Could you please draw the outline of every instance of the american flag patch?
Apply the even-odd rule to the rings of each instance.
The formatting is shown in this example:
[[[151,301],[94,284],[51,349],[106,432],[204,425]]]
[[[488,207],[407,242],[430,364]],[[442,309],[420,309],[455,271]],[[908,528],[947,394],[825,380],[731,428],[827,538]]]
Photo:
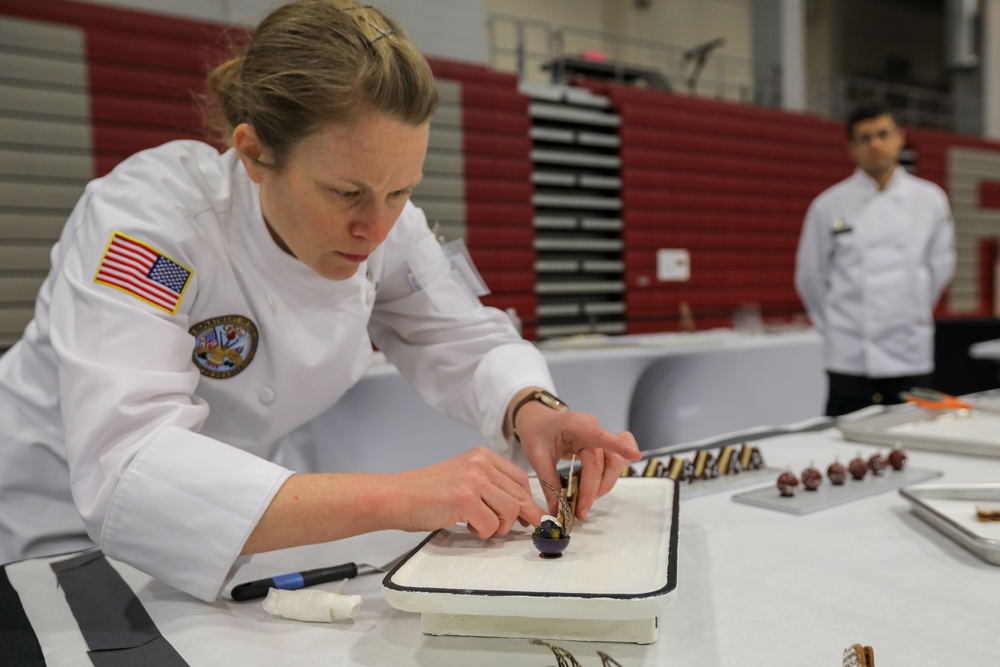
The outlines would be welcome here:
[[[172,314],[175,313],[193,271],[182,266],[150,246],[118,232],[115,232],[101,261],[94,281],[122,290]]]

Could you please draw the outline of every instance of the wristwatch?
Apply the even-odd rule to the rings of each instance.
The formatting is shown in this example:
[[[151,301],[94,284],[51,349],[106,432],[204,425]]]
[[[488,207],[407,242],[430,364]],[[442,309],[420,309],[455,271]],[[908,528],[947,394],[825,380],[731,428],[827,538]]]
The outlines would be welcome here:
[[[528,403],[533,401],[537,401],[550,408],[555,410],[564,412],[569,411],[568,405],[560,399],[551,393],[543,389],[533,391],[529,394],[521,399],[513,408],[511,416],[511,422],[513,434],[518,443],[520,440],[516,425],[516,418],[521,408]]]

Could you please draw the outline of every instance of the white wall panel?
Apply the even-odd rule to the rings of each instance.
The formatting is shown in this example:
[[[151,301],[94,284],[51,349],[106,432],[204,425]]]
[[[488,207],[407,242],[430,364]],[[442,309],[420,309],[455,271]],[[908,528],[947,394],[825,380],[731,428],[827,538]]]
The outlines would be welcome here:
[[[948,294],[948,307],[953,313],[976,312],[980,306],[978,242],[984,238],[996,238],[1000,233],[1000,211],[979,207],[979,186],[982,181],[1000,182],[1000,154],[991,151],[963,148],[950,148],[947,155],[948,188],[955,224],[957,264],[956,273]]]
[[[78,28],[0,16],[0,352],[18,339],[32,315],[34,298],[49,268],[49,253],[67,217],[94,173],[83,32]]]

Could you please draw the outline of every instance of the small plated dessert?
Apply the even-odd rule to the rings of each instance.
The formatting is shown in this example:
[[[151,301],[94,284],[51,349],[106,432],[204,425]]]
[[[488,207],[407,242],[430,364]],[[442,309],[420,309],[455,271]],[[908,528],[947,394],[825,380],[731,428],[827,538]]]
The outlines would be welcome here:
[[[781,473],[777,479],[777,487],[781,496],[786,497],[794,496],[795,492],[795,488],[799,485],[799,479],[790,471],[786,471]]]
[[[982,522],[987,522],[1000,521],[1000,503],[984,503],[976,503],[977,519]]]
[[[827,475],[833,485],[838,486],[844,484],[849,474],[847,468],[836,459],[827,469]]]
[[[555,497],[558,507],[558,516],[544,515],[532,534],[532,541],[542,558],[560,558],[569,544],[571,532],[575,522],[575,496],[577,488],[574,482],[578,482],[578,477],[575,473],[575,454],[568,475],[563,480],[563,489],[557,489],[543,479],[539,479],[540,484]]]
[[[643,477],[660,477],[663,467],[662,462],[652,457],[647,463],[642,474]]]
[[[747,471],[763,469],[765,465],[762,455],[759,449],[744,442],[741,447],[739,455],[739,461],[741,470]]]
[[[848,470],[851,476],[856,480],[862,480],[866,476],[869,469],[868,464],[860,455],[850,461],[848,465]]]
[[[712,454],[706,450],[701,450],[696,454],[694,462],[694,470],[692,480],[696,479],[703,480],[711,479],[717,477],[719,473],[718,467]]]
[[[877,476],[881,476],[885,471],[888,466],[888,459],[880,453],[877,452],[868,459],[868,466],[873,475]]]
[[[822,485],[822,473],[810,463],[810,466],[804,469],[801,474],[801,480],[804,488],[808,491],[815,491]]]
[[[905,451],[897,447],[889,452],[888,457],[888,461],[893,470],[897,471],[901,470],[905,467],[908,457]]]
[[[561,522],[555,516],[545,515],[532,533],[532,541],[542,558],[559,558],[568,546],[571,537],[563,529]]]
[[[844,649],[842,663],[843,667],[875,667],[873,648],[870,646],[863,646],[859,643]]]
[[[739,463],[734,446],[724,446],[719,450],[718,461],[718,467],[721,475],[737,474],[740,470]]]
[[[682,456],[672,456],[669,463],[669,467],[667,477],[677,482],[686,481],[689,476],[689,472],[690,462]]]

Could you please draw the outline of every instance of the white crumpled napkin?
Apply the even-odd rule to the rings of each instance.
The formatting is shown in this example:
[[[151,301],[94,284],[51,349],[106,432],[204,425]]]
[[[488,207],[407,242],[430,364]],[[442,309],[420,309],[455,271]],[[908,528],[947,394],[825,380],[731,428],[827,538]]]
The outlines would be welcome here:
[[[307,589],[293,590],[283,590],[271,588],[262,603],[262,608],[269,614],[295,620],[313,622],[330,622],[349,618],[353,619],[362,606],[362,597],[357,595],[344,595],[322,590]]]

